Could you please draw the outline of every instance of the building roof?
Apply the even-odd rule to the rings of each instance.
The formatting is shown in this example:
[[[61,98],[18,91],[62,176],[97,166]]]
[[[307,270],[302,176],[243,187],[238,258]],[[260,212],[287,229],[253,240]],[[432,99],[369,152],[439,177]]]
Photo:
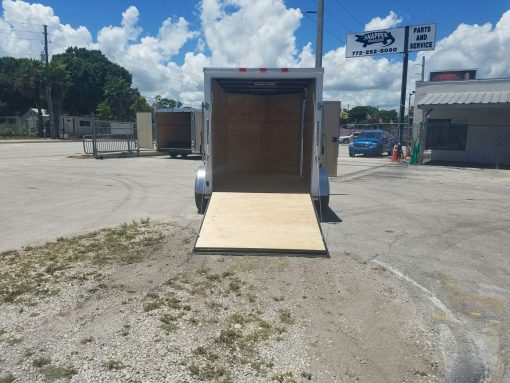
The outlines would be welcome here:
[[[25,115],[30,112],[32,112],[36,114],[38,114],[38,109],[36,108],[30,108],[25,114]],[[49,117],[49,114],[48,114],[46,109],[41,109],[42,116],[45,117]]]
[[[510,103],[510,91],[472,91],[470,92],[440,93],[430,93],[425,95],[419,102],[420,105],[442,105],[465,104],[501,104]]]

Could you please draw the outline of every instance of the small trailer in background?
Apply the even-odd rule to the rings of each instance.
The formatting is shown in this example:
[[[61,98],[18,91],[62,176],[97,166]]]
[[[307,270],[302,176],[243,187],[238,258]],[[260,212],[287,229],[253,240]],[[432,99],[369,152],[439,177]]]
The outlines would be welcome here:
[[[156,129],[156,146],[158,151],[167,152],[173,159],[179,155],[184,158],[191,154],[202,154],[202,111],[197,109],[185,108],[179,109],[158,109],[154,112],[155,116]]]

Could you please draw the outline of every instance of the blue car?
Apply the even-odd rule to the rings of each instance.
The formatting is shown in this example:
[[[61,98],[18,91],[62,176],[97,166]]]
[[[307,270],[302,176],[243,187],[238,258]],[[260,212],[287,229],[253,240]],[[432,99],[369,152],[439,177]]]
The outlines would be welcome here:
[[[353,157],[357,154],[363,154],[369,156],[381,156],[385,151],[388,155],[392,155],[393,146],[396,142],[386,131],[380,130],[368,130],[360,132],[358,136],[353,141],[349,146],[349,156]]]

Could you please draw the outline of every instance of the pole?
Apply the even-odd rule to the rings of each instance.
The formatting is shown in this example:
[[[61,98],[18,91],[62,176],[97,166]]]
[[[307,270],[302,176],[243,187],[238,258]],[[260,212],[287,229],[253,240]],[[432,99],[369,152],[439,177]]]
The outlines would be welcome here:
[[[315,68],[322,68],[322,62],[323,40],[323,36],[324,4],[324,0],[318,0],[317,21],[317,34],[316,51]]]
[[[403,69],[402,74],[401,95],[400,102],[399,125],[399,134],[398,138],[399,144],[400,148],[402,144],[403,134],[403,129],[405,109],[406,93],[407,78],[408,66],[408,59],[409,53],[408,55],[409,26],[406,26],[405,29],[404,50],[403,57]]]
[[[47,25],[43,25],[44,31],[44,50],[45,62],[46,92],[48,107],[49,120],[50,132],[50,136],[55,136],[54,127],[52,98],[51,95],[51,87],[49,79],[49,61],[48,42],[48,38]]]
[[[421,75],[421,79],[422,83],[424,81],[425,69],[425,56],[422,56]]]

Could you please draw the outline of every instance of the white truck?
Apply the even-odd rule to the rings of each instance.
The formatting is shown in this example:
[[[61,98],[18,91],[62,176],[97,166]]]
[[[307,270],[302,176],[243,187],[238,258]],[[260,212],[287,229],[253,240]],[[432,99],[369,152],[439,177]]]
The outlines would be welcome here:
[[[329,186],[328,175],[321,163],[324,152],[322,125],[322,101],[323,69],[253,68],[204,68],[204,162],[197,172],[195,186],[195,200],[199,213],[206,213],[194,251],[246,250],[259,252],[288,251],[294,253],[327,253],[318,222],[319,216],[327,209],[329,202]],[[302,243],[311,231],[311,243]]]
[[[167,152],[173,159],[179,155],[184,159],[190,154],[202,154],[202,111],[198,109],[184,108],[161,108],[154,111],[155,118],[156,146],[158,151]]]

